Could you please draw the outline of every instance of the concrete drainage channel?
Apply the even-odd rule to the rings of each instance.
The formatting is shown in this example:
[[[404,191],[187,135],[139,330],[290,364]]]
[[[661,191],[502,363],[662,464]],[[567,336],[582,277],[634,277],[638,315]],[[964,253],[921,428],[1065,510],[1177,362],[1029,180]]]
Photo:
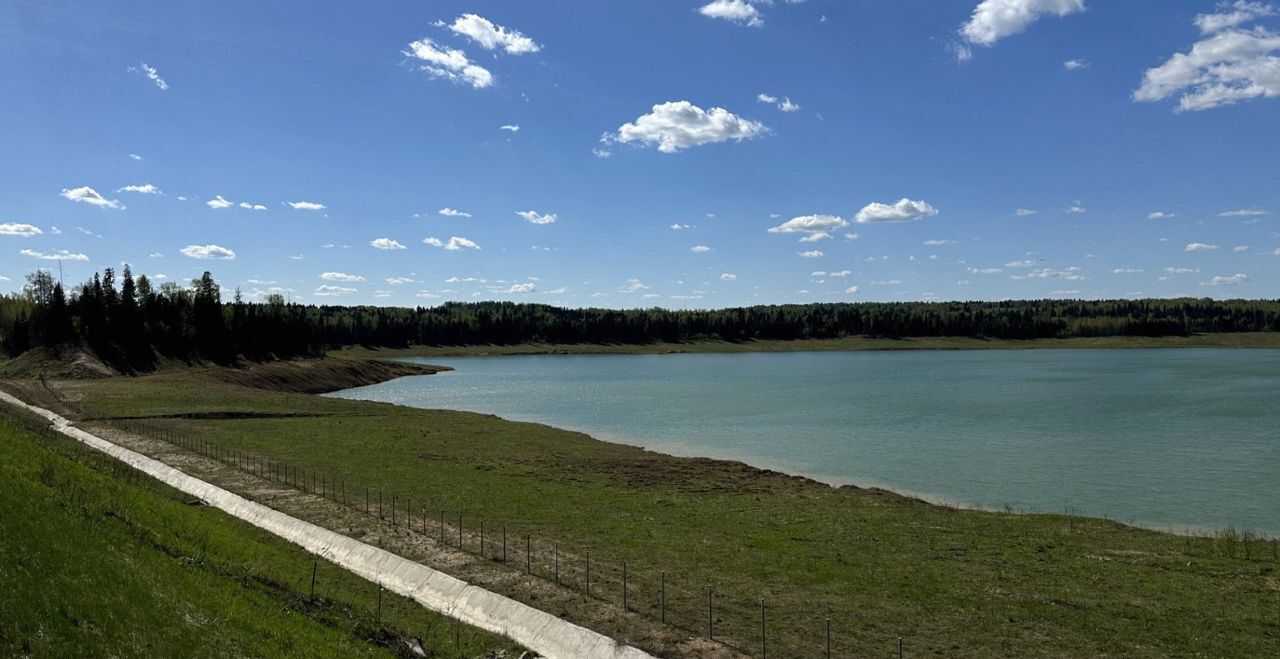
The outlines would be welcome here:
[[[653,659],[647,653],[504,596],[483,589],[392,553],[285,514],[188,475],[163,463],[112,443],[72,426],[69,420],[51,411],[31,405],[0,390],[0,400],[25,409],[49,420],[54,430],[121,461],[171,486],[229,514],[270,532],[391,591],[415,600],[427,608],[488,631],[501,634],[550,659]]]

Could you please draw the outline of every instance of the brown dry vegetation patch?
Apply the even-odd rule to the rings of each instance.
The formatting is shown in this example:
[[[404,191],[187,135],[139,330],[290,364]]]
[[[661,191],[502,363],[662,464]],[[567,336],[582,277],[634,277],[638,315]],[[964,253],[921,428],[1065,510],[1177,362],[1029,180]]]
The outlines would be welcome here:
[[[223,382],[267,390],[313,394],[324,393],[373,384],[411,375],[435,374],[448,367],[432,366],[377,360],[329,359],[308,359],[252,364],[237,368],[213,368],[209,373],[212,378]]]

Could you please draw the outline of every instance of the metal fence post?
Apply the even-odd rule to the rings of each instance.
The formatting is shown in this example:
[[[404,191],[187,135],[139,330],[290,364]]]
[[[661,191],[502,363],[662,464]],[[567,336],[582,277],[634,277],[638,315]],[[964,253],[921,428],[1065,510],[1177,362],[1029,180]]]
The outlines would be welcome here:
[[[713,594],[712,587],[709,583],[707,587],[708,625],[708,639],[714,640],[713,611]]]
[[[628,577],[627,562],[623,560],[622,567],[623,573],[622,578],[623,598],[624,612],[629,611],[628,600]]]
[[[767,659],[767,647],[766,624],[766,619],[765,602],[763,598],[760,601],[760,627],[761,653],[762,659]]]
[[[665,571],[660,571],[660,622],[665,624]]]

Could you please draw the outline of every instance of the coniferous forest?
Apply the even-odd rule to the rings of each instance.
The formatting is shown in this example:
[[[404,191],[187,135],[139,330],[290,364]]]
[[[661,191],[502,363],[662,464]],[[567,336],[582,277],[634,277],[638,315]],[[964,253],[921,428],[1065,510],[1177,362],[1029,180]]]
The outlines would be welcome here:
[[[322,355],[326,349],[349,345],[384,347],[541,343],[591,343],[642,344],[655,342],[781,340],[851,337],[959,337],[1019,339],[1114,336],[1172,336],[1199,333],[1280,331],[1280,300],[1214,300],[1202,298],[1118,300],[1029,300],[950,302],[880,302],[771,305],[710,310],[562,308],[547,305],[509,302],[447,303],[434,307],[399,307],[300,305],[275,294],[260,302],[245,302],[236,291],[229,300],[207,271],[187,288],[169,282],[157,287],[125,266],[119,276],[110,268],[68,292],[46,270],[32,273],[22,293],[0,297],[0,348],[11,357],[39,347],[55,352],[68,348],[88,348],[106,363],[126,371],[150,370],[160,359],[203,360],[224,363]]]

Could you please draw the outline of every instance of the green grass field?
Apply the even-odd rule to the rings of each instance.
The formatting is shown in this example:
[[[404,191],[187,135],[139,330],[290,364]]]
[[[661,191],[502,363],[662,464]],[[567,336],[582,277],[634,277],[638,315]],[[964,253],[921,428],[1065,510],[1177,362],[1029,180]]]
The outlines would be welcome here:
[[[406,599],[383,593],[382,625],[375,623],[376,586],[321,560],[314,599],[310,595],[312,557],[296,547],[211,508],[189,506],[181,494],[48,430],[5,405],[0,417],[0,655],[20,657],[85,656],[144,657],[406,656],[410,637],[421,642],[429,657],[484,657],[497,650],[519,651],[512,643],[467,626],[456,629],[460,644],[455,647],[455,624]]]
[[[825,485],[728,462],[677,458],[595,440],[587,435],[481,415],[250,389],[193,372],[61,383],[70,396],[83,396],[102,416],[146,418],[152,426],[342,477],[354,492],[367,485],[430,504],[430,510],[465,511],[467,519],[506,524],[514,538],[530,532],[542,545],[558,542],[567,557],[566,579],[582,581],[581,556],[593,552],[597,596],[617,601],[620,561],[630,563],[631,608],[657,615],[658,570],[666,571],[669,618],[694,631],[706,630],[706,584],[714,585],[717,634],[752,652],[757,647],[760,599],[768,605],[771,655],[821,656],[826,618],[831,617],[837,657],[886,654],[900,635],[911,654],[978,657],[1069,656],[1280,656],[1280,561],[1276,544],[1233,532],[1192,539],[1097,519],[955,510],[881,492]]]
[[[1203,347],[1228,348],[1280,348],[1280,333],[1218,333],[1164,337],[1109,337],[1018,340],[957,337],[928,337],[899,339],[864,337],[783,341],[767,340],[739,342],[711,341],[679,343],[627,344],[539,344],[456,346],[417,346],[401,349],[378,349],[353,346],[331,352],[332,356],[356,358],[383,358],[413,356],[449,356],[547,354],[656,354],[685,352],[710,353],[887,350],[974,350],[1017,349],[1100,349]]]

